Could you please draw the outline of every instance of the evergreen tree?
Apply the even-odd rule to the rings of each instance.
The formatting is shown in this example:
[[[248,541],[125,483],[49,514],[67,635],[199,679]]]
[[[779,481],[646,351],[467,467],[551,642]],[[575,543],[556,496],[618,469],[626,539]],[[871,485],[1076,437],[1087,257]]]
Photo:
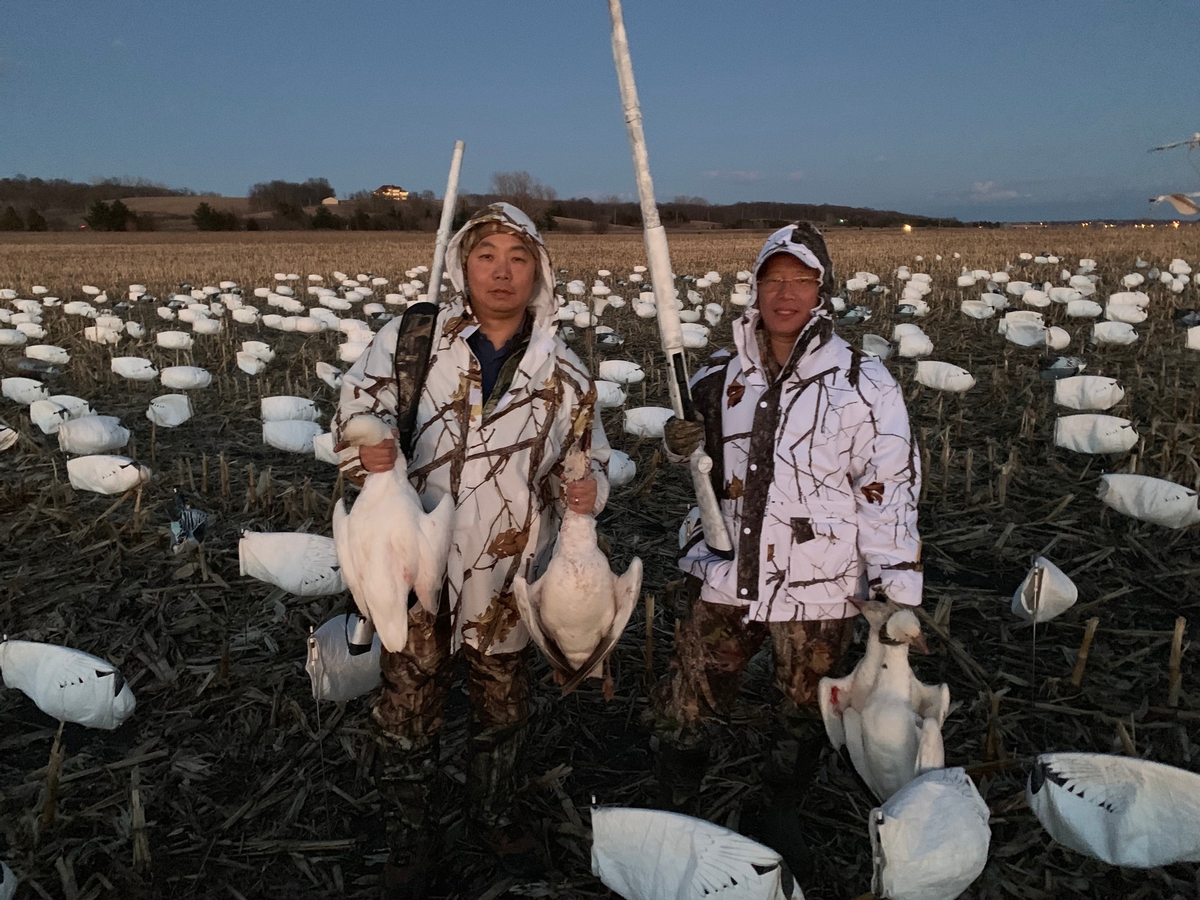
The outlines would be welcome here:
[[[25,228],[25,224],[19,214],[13,206],[9,205],[0,216],[0,231],[23,231]]]
[[[48,227],[47,221],[36,209],[32,208],[27,210],[26,221],[27,227],[30,232],[42,232],[47,231]]]

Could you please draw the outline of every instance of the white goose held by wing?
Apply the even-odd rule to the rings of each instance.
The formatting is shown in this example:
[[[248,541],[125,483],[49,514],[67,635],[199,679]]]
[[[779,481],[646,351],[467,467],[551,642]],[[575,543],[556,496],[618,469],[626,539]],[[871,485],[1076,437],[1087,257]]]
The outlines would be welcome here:
[[[613,687],[606,670],[608,657],[623,632],[640,595],[643,562],[635,556],[624,574],[618,577],[611,570],[607,559],[597,544],[596,521],[591,513],[578,513],[568,509],[564,512],[556,550],[544,574],[530,586],[519,574],[512,583],[518,611],[534,639],[554,668],[556,680],[563,685],[563,696],[571,693],[585,677],[604,678],[605,699],[611,699]],[[584,479],[590,470],[586,453],[573,452],[564,463],[564,480],[568,483]]]
[[[398,457],[391,471],[368,475],[350,513],[346,512],[344,500],[339,500],[333,514],[333,536],[343,575],[361,612],[373,622],[384,648],[396,653],[402,650],[407,640],[409,593],[415,593],[420,604],[433,614],[438,608],[453,531],[455,505],[453,496],[446,494],[432,512],[426,514],[419,496],[406,476],[407,462],[397,448]],[[342,427],[342,440],[350,446],[372,446],[395,437],[393,430],[380,419],[370,416],[357,416]]]

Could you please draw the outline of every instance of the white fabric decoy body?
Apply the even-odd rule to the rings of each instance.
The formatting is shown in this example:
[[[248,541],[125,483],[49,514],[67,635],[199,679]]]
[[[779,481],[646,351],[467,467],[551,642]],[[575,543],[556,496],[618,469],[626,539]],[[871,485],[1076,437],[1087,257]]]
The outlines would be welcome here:
[[[334,509],[332,523],[334,539],[345,578],[360,611],[373,622],[385,649],[399,653],[406,645],[410,592],[431,615],[438,611],[454,527],[455,504],[452,494],[445,494],[434,510],[426,514],[420,498],[406,475],[407,463],[397,447],[398,458],[391,471],[366,475],[362,489],[349,514],[342,499]],[[390,426],[375,416],[355,416],[342,427],[344,441],[351,446],[371,446],[395,437]]]
[[[917,680],[908,663],[909,646],[914,644],[924,649],[919,622],[910,609],[901,609],[888,617],[880,632],[882,650],[878,673],[860,709],[851,706],[843,710],[842,720],[847,750],[856,770],[879,800],[885,801],[922,771],[944,766],[944,750],[941,731],[949,705],[949,691],[947,685],[927,686]]]
[[[8,866],[2,861],[0,861],[0,900],[11,900],[15,896],[18,880],[16,876]]]
[[[663,811],[627,808],[592,808],[592,871],[604,884],[626,900],[692,900],[697,897],[718,900],[803,900],[803,893],[781,856],[771,849],[734,832],[700,819]]]
[[[150,481],[151,470],[126,457],[111,455],[90,455],[73,458],[67,461],[67,470],[71,487],[77,490],[84,490],[107,495],[123,493]]]
[[[930,770],[909,782],[880,807],[872,810],[868,820],[873,862],[872,893],[888,900],[955,900],[981,874],[986,864],[990,842],[989,809],[964,769],[956,768]]]
[[[310,678],[314,699],[339,702],[352,700],[369,692],[379,686],[381,680],[380,659],[381,643],[377,632],[368,651],[355,655],[350,654],[350,637],[362,619],[353,612],[331,618],[310,634],[305,668]]]
[[[240,574],[274,585],[298,596],[319,596],[339,593],[346,590],[333,539],[319,535],[289,532],[267,533],[243,532],[238,546]]]
[[[595,517],[590,513],[576,513],[568,508],[564,513],[554,554],[543,575],[531,585],[520,574],[514,578],[512,587],[518,611],[534,639],[554,668],[556,681],[562,684],[565,697],[586,677],[604,678],[605,699],[612,698],[613,686],[607,671],[608,658],[623,632],[641,593],[642,561],[635,556],[623,576],[614,575],[603,552],[598,547]],[[567,483],[579,481],[589,475],[589,461],[584,453],[572,453],[564,462],[563,480]]]
[[[1014,614],[1027,621],[1046,622],[1064,612],[1076,603],[1078,598],[1078,588],[1064,572],[1047,559],[1038,556],[1032,568],[1014,594],[1011,609]]]
[[[1044,828],[1056,841],[1076,851],[1114,865],[1145,868],[1200,861],[1200,774],[1138,758],[1091,753],[1051,753],[1039,755],[1027,782],[1027,801]]]
[[[1167,480],[1133,474],[1117,473],[1101,475],[1097,495],[1104,504],[1128,516],[1171,528],[1183,528],[1200,522],[1200,493],[1192,489]]]
[[[115,730],[133,713],[136,703],[132,691],[116,667],[103,659],[81,651],[56,645],[5,638],[0,641],[0,675],[6,687],[21,690],[45,713],[56,719],[89,727]]]

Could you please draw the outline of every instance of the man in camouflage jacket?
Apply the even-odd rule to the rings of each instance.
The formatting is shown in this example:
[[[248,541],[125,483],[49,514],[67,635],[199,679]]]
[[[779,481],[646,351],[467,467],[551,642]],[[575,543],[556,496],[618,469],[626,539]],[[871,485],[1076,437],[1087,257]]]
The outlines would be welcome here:
[[[679,566],[689,575],[690,613],[678,627],[671,671],[656,693],[659,778],[666,804],[684,804],[697,792],[708,754],[704,722],[728,714],[747,663],[769,634],[774,648],[775,683],[782,694],[772,749],[763,772],[764,790],[773,800],[764,814],[761,836],[799,867],[808,853],[787,836],[799,836],[794,807],[812,777],[825,738],[817,704],[817,683],[839,663],[850,642],[857,601],[875,595],[907,606],[921,603],[922,583],[917,517],[921,475],[901,389],[881,362],[856,351],[832,329],[833,268],[822,234],[805,222],[781,228],[767,240],[756,261],[747,312],[732,325],[737,353],[720,352],[693,376],[692,393],[703,424],[670,420],[665,428],[668,451],[682,459],[702,443],[713,460],[713,483],[735,551],[731,561],[711,553],[693,516]]]
[[[557,334],[557,304],[550,258],[536,227],[523,212],[507,204],[494,204],[478,212],[449,242],[445,266],[457,296],[442,306],[436,323],[431,360],[417,410],[415,448],[406,470],[427,511],[449,492],[456,502],[454,530],[440,612],[434,617],[415,604],[409,612],[409,639],[403,651],[381,653],[383,683],[371,709],[377,732],[380,792],[390,807],[388,819],[392,856],[384,878],[399,885],[411,880],[428,855],[430,826],[425,817],[436,782],[439,732],[457,655],[465,656],[472,717],[467,786],[475,807],[473,819],[491,827],[497,849],[528,850],[526,835],[514,841],[505,815],[514,786],[514,768],[529,714],[528,633],[516,610],[510,585],[517,573],[532,583],[548,562],[564,503],[581,513],[601,511],[609,493],[605,470],[610,450],[595,406],[596,391],[587,369]],[[346,422],[358,415],[371,415],[395,424],[397,399],[395,363],[399,319],[383,327],[344,379],[333,431],[339,442]],[[396,458],[393,441],[342,453],[342,466],[352,480],[368,471],[389,471]],[[591,455],[593,477],[564,487],[560,479],[564,457],[575,448]]]

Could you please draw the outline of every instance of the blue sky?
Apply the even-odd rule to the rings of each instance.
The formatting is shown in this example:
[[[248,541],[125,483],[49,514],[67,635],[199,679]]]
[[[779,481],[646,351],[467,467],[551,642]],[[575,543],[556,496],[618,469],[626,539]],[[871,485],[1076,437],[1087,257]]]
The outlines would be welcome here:
[[[626,16],[658,198],[697,194],[715,202],[758,200],[843,203],[932,215],[1011,220],[1141,216],[1153,194],[1200,190],[1200,177],[1183,150],[1147,155],[1147,148],[1200,131],[1200,69],[1194,59],[1200,4],[1192,0],[1121,2],[738,2],[626,0]],[[73,2],[0,0],[0,175],[59,177],[137,176],[198,190],[242,196],[256,180],[327,177],[341,195],[387,182],[442,193],[453,140],[467,141],[462,188],[482,192],[495,171],[526,170],[564,196],[634,195],[634,184],[610,48],[607,6],[603,0],[388,2]]]

